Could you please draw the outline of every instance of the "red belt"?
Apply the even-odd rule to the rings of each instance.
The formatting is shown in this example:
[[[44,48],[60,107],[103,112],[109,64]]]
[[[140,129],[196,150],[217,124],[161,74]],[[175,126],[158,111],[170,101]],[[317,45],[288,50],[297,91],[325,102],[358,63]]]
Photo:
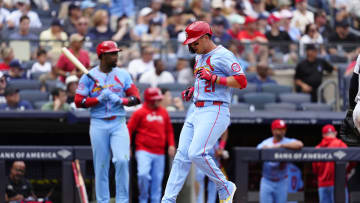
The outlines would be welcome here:
[[[112,116],[108,118],[102,118],[105,120],[112,120],[116,119],[116,116]]]
[[[197,101],[196,103],[195,101],[195,106],[198,107],[204,107],[205,103],[208,103],[205,101]],[[221,105],[224,103],[220,101],[213,101],[212,104],[215,105]]]

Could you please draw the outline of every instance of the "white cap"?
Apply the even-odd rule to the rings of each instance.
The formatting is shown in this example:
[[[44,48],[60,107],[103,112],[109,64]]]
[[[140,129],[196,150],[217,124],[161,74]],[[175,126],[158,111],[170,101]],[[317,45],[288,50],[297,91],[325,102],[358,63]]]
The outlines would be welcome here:
[[[16,3],[22,3],[30,5],[30,0],[17,0]]]
[[[223,8],[224,6],[223,1],[221,0],[213,0],[211,4],[211,7],[215,9],[216,8]]]
[[[230,16],[229,19],[230,23],[232,24],[236,23],[237,24],[244,24],[245,22],[245,18],[243,16],[236,14],[234,14]]]
[[[70,83],[74,82],[78,82],[79,80],[77,76],[75,75],[71,75],[67,77],[65,81],[66,85],[68,85]]]
[[[0,71],[0,77],[1,79],[4,75],[4,73]]]
[[[153,10],[149,7],[145,7],[141,9],[139,13],[140,16],[145,16],[149,15],[152,11]]]
[[[285,10],[281,10],[280,15],[281,18],[292,18],[293,16],[292,12],[290,10],[284,9]]]

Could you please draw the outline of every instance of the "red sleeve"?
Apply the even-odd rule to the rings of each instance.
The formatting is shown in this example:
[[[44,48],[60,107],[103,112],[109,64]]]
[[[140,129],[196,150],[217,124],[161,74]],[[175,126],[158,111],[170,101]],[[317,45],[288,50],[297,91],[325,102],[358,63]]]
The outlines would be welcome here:
[[[84,65],[87,69],[90,68],[90,59],[89,54],[86,50],[85,54],[86,53],[85,57],[86,55],[86,60]]]
[[[129,119],[128,123],[127,125],[130,137],[130,141],[132,140],[132,136],[134,133],[138,128],[139,125],[140,127],[141,121],[141,107],[140,109],[134,112]]]
[[[87,108],[92,107],[98,104],[99,102],[97,98],[95,97],[92,98],[83,96],[84,95],[76,94],[74,100],[76,107],[81,108]],[[84,103],[83,100],[85,99],[86,99]]]
[[[240,85],[240,89],[246,88],[247,84],[247,80],[245,75],[243,74],[239,74],[241,75],[235,75],[233,76],[235,79]]]
[[[64,54],[61,54],[57,62],[56,67],[61,68],[59,69],[64,70],[64,68],[66,65],[66,58]]]
[[[312,165],[312,170],[315,175],[318,175],[318,169],[317,171],[318,167],[317,164],[319,163],[317,162],[313,162]]]
[[[126,95],[126,96],[130,97],[128,96],[133,96],[140,100],[140,96],[139,92],[137,88],[134,84],[131,84],[130,88],[129,88],[125,91]]]
[[[174,135],[173,127],[170,119],[169,115],[165,109],[164,110],[165,126],[165,131],[167,138],[167,142],[169,146],[175,146]]]

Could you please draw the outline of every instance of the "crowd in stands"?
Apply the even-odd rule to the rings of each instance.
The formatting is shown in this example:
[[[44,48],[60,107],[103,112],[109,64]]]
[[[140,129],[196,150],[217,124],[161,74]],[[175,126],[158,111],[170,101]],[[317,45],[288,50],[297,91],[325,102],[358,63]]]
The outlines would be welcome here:
[[[103,40],[115,40],[123,50],[119,53],[118,67],[127,69],[142,92],[148,86],[158,87],[162,84],[179,84],[179,89],[174,91],[169,89],[175,99],[179,96],[180,87],[191,85],[193,81],[192,70],[195,58],[182,43],[186,36],[184,30],[189,23],[198,20],[207,21],[212,27],[212,38],[215,43],[226,47],[233,52],[248,75],[249,82],[256,84],[255,92],[263,92],[262,85],[266,83],[277,83],[271,77],[279,64],[295,68],[294,83],[290,85],[292,90],[310,95],[312,103],[318,101],[317,90],[322,82],[324,70],[330,73],[338,68],[334,63],[350,64],[344,75],[349,76],[360,50],[356,45],[360,31],[360,15],[358,6],[351,1],[281,0],[159,0],[136,1],[132,0],[98,0],[70,1],[44,0],[0,0],[0,52],[1,60],[0,103],[6,103],[5,86],[2,82],[3,78],[7,84],[16,84],[16,81],[31,80],[38,84],[35,89],[18,85],[20,96],[22,91],[41,91],[53,99],[42,101],[34,99],[30,104],[36,109],[66,110],[76,108],[71,103],[77,82],[82,74],[61,52],[61,47],[67,46],[76,57],[89,69],[99,64],[94,47]],[[63,98],[63,91],[52,92],[58,88],[64,89],[68,99]],[[234,103],[246,102],[240,94]],[[60,100],[66,100],[66,107],[58,107]],[[176,106],[176,110],[183,109],[172,101],[170,106]],[[53,101],[54,105],[40,106],[49,101]],[[275,95],[276,102],[280,102],[279,95]]]

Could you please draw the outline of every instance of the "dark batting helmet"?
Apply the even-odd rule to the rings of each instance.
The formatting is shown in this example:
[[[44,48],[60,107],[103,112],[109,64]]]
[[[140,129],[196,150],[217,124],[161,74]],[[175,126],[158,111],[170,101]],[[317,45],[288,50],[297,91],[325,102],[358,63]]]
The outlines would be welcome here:
[[[209,24],[203,21],[196,21],[187,26],[185,30],[186,34],[186,40],[182,43],[185,45],[189,44],[194,42],[204,35],[207,34],[208,34],[212,35],[212,31]]]
[[[102,42],[97,46],[96,51],[99,58],[103,53],[118,52],[122,50],[120,49],[119,49],[116,43],[117,42],[111,41],[104,41]]]
[[[147,88],[144,93],[144,98],[145,102],[151,103],[157,100],[161,100],[163,97],[163,96],[160,89],[159,88],[151,87],[149,88]]]

